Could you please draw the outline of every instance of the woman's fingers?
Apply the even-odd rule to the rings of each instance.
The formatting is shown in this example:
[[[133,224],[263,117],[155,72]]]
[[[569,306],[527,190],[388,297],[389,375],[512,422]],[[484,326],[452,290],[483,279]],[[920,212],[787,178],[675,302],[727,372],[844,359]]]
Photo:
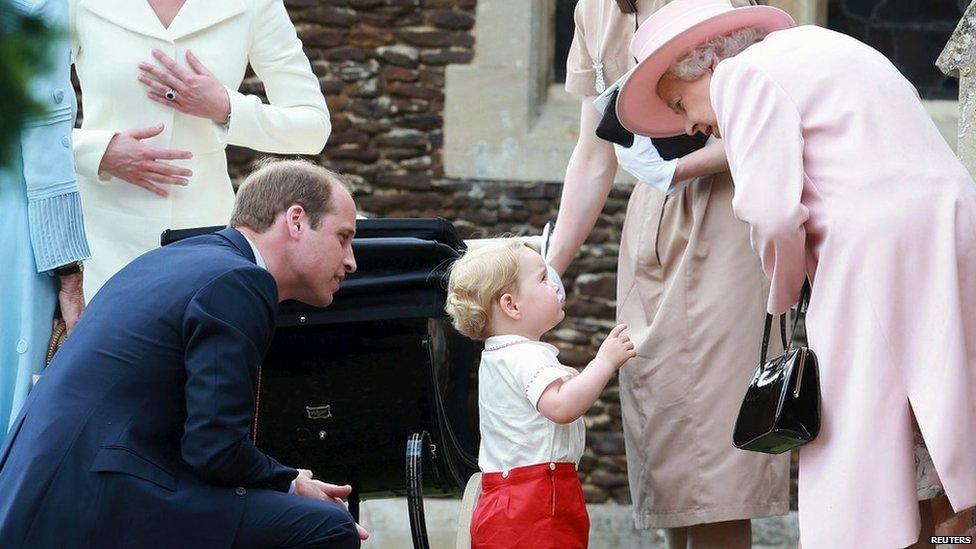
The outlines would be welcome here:
[[[192,152],[184,150],[172,149],[151,149],[151,152],[154,158],[158,160],[184,160],[193,158]]]
[[[618,325],[614,327],[610,333],[611,338],[612,337],[617,337],[627,328],[626,324],[618,324]]]
[[[161,197],[168,197],[168,192],[161,188],[155,185],[147,179],[136,179],[133,183],[138,186]]]
[[[192,52],[191,50],[187,50],[186,55],[187,62],[191,69],[198,74],[209,76],[214,76],[199,60]]]
[[[140,82],[149,88],[153,92],[163,97],[169,88],[158,81],[150,77],[146,71],[140,71],[140,72],[137,78]]]
[[[173,59],[160,50],[154,49],[152,52],[153,56],[158,60],[174,75],[181,80],[186,81],[192,76],[192,73],[183,67],[182,67]]]
[[[189,182],[187,178],[176,177],[167,175],[152,171],[149,171],[145,174],[147,179],[151,180],[154,184],[161,185],[170,185],[187,186]]]
[[[191,159],[193,156],[190,151],[174,149],[157,149],[153,148],[149,149],[149,153],[153,159],[160,160],[180,160]],[[191,171],[188,175],[192,175]]]
[[[146,166],[147,171],[169,176],[183,178],[187,178],[192,176],[192,171],[188,169],[179,167],[156,161],[151,161]]]
[[[147,97],[153,101],[158,103],[169,108],[182,112],[186,112],[183,106],[176,100],[170,101],[159,95],[153,91],[146,92]]]
[[[178,78],[172,74],[148,63],[142,62],[138,66],[150,79],[154,80],[167,87],[171,88],[179,94],[186,92],[185,84]]]
[[[164,128],[164,124],[161,123],[154,126],[132,130],[128,133],[133,139],[140,140],[149,138],[160,134]]]

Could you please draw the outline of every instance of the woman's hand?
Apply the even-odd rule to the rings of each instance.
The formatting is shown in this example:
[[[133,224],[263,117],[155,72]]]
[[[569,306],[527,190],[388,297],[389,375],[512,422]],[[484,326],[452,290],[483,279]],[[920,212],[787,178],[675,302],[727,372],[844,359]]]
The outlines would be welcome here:
[[[226,89],[208,69],[188,49],[186,59],[190,69],[183,68],[174,60],[161,51],[153,49],[153,55],[165,68],[145,62],[138,64],[141,70],[138,80],[150,90],[146,94],[151,100],[186,114],[208,119],[219,124],[226,123],[230,114],[230,100]],[[172,99],[166,97],[169,91],[173,92]]]
[[[187,185],[192,172],[187,169],[172,166],[159,160],[192,159],[192,153],[182,150],[158,149],[145,144],[141,141],[158,135],[165,129],[163,123],[152,127],[133,130],[117,134],[110,141],[99,167],[99,173],[107,173],[134,185],[141,187],[162,197],[166,197],[169,193],[158,185]]]
[[[83,274],[80,272],[73,274],[59,277],[60,285],[58,297],[61,314],[66,326],[66,335],[70,333],[78,322],[85,307],[85,303],[83,289]]]
[[[628,148],[615,143],[614,148],[619,166],[632,175],[640,182],[648,185],[660,192],[667,194],[672,186],[678,160],[664,160],[653,143],[651,138],[635,134],[633,144]]]

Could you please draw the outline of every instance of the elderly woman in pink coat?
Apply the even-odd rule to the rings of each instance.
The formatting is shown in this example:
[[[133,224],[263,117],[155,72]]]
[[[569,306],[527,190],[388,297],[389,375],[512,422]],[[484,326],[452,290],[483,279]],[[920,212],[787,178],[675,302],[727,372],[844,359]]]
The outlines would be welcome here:
[[[795,27],[787,14],[768,6],[732,8],[727,0],[676,0],[652,15],[636,33],[631,52],[641,61],[619,95],[617,113],[622,123],[636,133],[654,137],[701,131],[723,139],[735,183],[734,214],[751,226],[751,241],[772,284],[767,307],[771,314],[783,314],[796,303],[805,279],[813,281],[807,324],[809,343],[820,359],[822,422],[820,436],[800,450],[799,503],[801,543],[805,549],[848,547],[892,548],[915,544],[920,536],[916,454],[931,461],[938,476],[928,475],[929,492],[942,489],[956,512],[976,505],[976,185],[942,138],[921,104],[915,89],[882,54],[847,36],[814,26]]]

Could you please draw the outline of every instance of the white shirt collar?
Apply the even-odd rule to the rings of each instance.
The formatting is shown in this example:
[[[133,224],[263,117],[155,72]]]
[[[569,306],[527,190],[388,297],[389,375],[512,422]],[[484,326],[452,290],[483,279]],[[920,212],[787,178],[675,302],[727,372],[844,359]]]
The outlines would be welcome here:
[[[497,350],[514,345],[526,343],[541,345],[552,351],[556,356],[560,351],[554,346],[544,342],[532,340],[523,336],[514,334],[504,334],[500,335],[491,336],[485,340],[484,350],[488,352]]]
[[[241,231],[242,237],[243,235],[250,246],[254,255],[256,264],[263,269],[267,270],[267,266],[258,248],[245,233]]]

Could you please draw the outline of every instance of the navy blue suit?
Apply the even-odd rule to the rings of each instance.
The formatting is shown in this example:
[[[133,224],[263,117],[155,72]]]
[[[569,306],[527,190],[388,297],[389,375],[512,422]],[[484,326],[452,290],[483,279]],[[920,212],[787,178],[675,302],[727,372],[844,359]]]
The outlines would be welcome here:
[[[257,373],[273,336],[278,303],[277,286],[271,274],[256,265],[251,248],[241,233],[229,228],[212,235],[192,238],[142,255],[113,277],[93,299],[78,325],[30,395],[0,454],[0,548],[88,547],[359,547],[355,526],[348,512],[336,504],[286,494],[298,471],[281,464],[255,447],[248,438],[255,409]]]

